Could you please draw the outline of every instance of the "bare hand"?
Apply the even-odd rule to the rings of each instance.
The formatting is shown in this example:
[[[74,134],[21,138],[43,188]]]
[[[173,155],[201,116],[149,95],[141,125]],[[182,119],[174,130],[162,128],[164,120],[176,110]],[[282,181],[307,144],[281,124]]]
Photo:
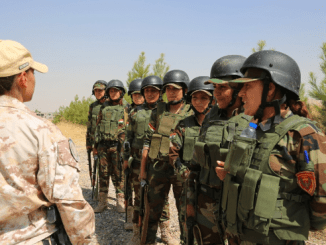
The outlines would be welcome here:
[[[216,173],[219,179],[223,181],[225,177],[228,172],[224,170],[224,162],[220,161],[217,161],[218,168],[217,166],[215,169]]]
[[[123,166],[123,170],[126,170],[128,167],[128,161],[126,160],[124,160]]]
[[[195,209],[193,205],[189,204],[187,204],[187,208],[186,213],[187,211],[187,217],[195,217]]]
[[[97,149],[95,148],[93,148],[93,155],[97,155],[98,153]]]

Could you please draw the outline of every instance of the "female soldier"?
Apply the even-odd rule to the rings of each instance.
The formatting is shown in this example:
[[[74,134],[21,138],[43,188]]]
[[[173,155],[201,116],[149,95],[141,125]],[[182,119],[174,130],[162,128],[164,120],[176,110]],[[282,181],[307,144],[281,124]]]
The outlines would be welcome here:
[[[229,55],[219,59],[212,65],[209,83],[213,83],[215,88],[214,95],[218,105],[214,106],[206,116],[200,131],[200,135],[196,144],[193,158],[190,168],[191,172],[188,181],[187,220],[188,232],[194,231],[195,238],[199,244],[224,244],[224,236],[218,221],[218,211],[221,192],[221,182],[215,175],[216,160],[225,159],[217,151],[222,140],[222,131],[223,127],[233,115],[235,115],[240,108],[242,104],[237,92],[228,86],[228,81],[243,76],[240,69],[246,57],[235,55]]]
[[[133,185],[134,191],[134,200],[132,221],[133,225],[133,236],[128,244],[133,245],[140,244],[140,228],[138,225],[140,199],[139,201],[140,184],[139,180],[141,153],[145,134],[145,130],[148,124],[152,110],[156,108],[158,103],[161,99],[161,91],[163,84],[162,80],[157,76],[149,76],[144,78],[139,89],[141,94],[145,97],[145,104],[137,107],[131,111],[126,131],[126,137],[124,145],[124,151],[123,155],[124,161],[124,170],[130,171],[130,181]],[[161,222],[168,219],[168,205],[166,205]],[[129,213],[129,207],[128,209],[128,215]],[[127,216],[131,219],[131,217]]]
[[[99,195],[99,201],[98,205],[94,210],[94,212],[103,212],[107,207],[107,196],[109,188],[109,181],[110,175],[116,189],[117,211],[121,213],[125,212],[124,209],[124,177],[122,174],[122,164],[120,161],[120,147],[124,141],[124,107],[122,104],[123,97],[125,90],[122,82],[118,80],[111,80],[108,84],[106,91],[109,101],[106,101],[101,108],[99,113],[97,122],[95,144],[93,153],[96,155],[98,150],[100,160],[99,179],[99,184],[100,188]]]
[[[133,110],[138,106],[139,106],[143,105],[144,101],[144,97],[142,93],[141,92],[141,86],[143,79],[136,79],[132,81],[131,81],[129,85],[128,91],[128,95],[131,96],[132,102],[132,104],[127,104],[125,108],[125,113],[124,117],[126,124],[126,131],[127,129],[127,125],[130,124],[130,115],[132,111]],[[125,206],[128,203],[126,222],[124,225],[124,229],[128,230],[132,230],[133,229],[132,218],[133,204],[132,206],[132,180],[131,182],[127,175],[124,176],[128,178],[125,178],[125,184],[124,182],[125,187],[124,192],[125,190],[124,196],[125,194]],[[125,174],[129,172],[125,171]]]
[[[312,121],[308,119],[309,115],[304,103],[299,101],[300,71],[296,62],[288,56],[280,52],[274,51],[260,51],[249,56],[240,71],[245,74],[245,78],[234,80],[231,84],[244,83],[239,95],[244,103],[244,114],[240,114],[237,121],[240,125],[245,122],[248,127],[239,135],[235,135],[225,162],[226,177],[222,167],[225,163],[220,161],[216,171],[220,179],[225,177],[223,191],[222,210],[225,214],[226,233],[241,239],[241,244],[303,244],[308,238],[309,231],[320,230],[326,228],[326,175],[325,171],[326,159],[326,137],[315,125]]]
[[[183,186],[182,195],[180,201],[181,211],[179,215],[182,223],[180,226],[181,233],[180,238],[182,244],[186,244],[185,224],[186,204],[185,200],[186,196],[185,181],[188,171],[184,171],[185,168],[190,169],[190,161],[192,158],[195,142],[199,136],[200,126],[201,126],[205,116],[211,108],[213,100],[213,94],[214,88],[212,84],[204,84],[210,77],[201,76],[193,79],[190,83],[188,88],[187,99],[191,102],[191,106],[195,114],[188,117],[180,121],[173,133],[171,134],[170,138],[172,145],[170,148],[169,159],[170,163],[176,170],[179,175],[182,174],[179,179],[183,180]]]
[[[177,244],[179,242],[172,238],[169,233],[169,221],[163,222],[159,222],[165,201],[168,197],[171,185],[172,184],[178,210],[180,210],[180,204],[179,199],[181,195],[182,187],[182,182],[178,180],[173,168],[169,164],[169,152],[170,142],[169,137],[180,120],[192,114],[192,111],[189,111],[189,105],[186,105],[184,98],[188,88],[189,78],[185,72],[180,70],[172,70],[165,74],[163,81],[163,88],[166,92],[168,103],[162,102],[158,104],[157,108],[153,110],[150,119],[145,135],[141,167],[141,180],[145,180],[148,175],[150,177],[149,182],[148,200],[150,208],[148,218],[143,221],[148,222],[148,227],[147,234],[142,231],[142,242],[149,244],[154,244],[156,239],[156,234],[159,223],[161,229],[162,241],[168,244]],[[144,173],[145,167],[148,163],[148,173],[146,177]],[[150,151],[148,152],[150,146]]]

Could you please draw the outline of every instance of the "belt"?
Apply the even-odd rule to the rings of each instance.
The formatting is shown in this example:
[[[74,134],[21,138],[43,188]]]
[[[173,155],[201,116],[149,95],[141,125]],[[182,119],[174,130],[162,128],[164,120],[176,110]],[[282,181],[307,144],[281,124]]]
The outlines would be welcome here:
[[[113,147],[118,146],[118,141],[106,141],[102,140],[104,141],[100,141],[100,144],[108,147]]]
[[[212,188],[206,185],[201,184],[199,187],[199,189],[200,193],[201,193],[207,196],[216,201],[216,200],[220,200],[221,195],[221,191],[223,190],[219,189]]]

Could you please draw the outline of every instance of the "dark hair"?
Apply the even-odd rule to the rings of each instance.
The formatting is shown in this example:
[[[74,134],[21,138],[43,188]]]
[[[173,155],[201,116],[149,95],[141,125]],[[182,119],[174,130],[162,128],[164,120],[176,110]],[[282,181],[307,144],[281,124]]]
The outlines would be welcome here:
[[[312,118],[309,112],[305,103],[305,102],[298,100],[298,97],[294,93],[289,91],[282,87],[274,83],[277,89],[281,92],[281,93],[283,97],[285,93],[286,95],[286,105],[290,108],[293,113],[294,114],[311,119],[313,119]]]
[[[14,82],[14,79],[16,75],[12,75],[14,76],[4,77],[0,77],[0,95],[4,95],[6,91],[7,92],[10,91]]]

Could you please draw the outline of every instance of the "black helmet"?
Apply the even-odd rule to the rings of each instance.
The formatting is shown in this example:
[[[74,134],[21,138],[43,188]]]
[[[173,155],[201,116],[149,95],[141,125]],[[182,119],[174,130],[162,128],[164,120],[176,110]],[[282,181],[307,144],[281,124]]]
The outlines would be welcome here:
[[[180,70],[173,70],[166,73],[163,79],[163,86],[164,86],[170,83],[174,83],[180,85],[184,88],[188,88],[188,87],[190,80],[188,76],[184,71]]]
[[[204,83],[210,78],[207,76],[200,76],[191,80],[191,81],[188,88],[188,93],[187,91],[188,98],[190,98],[192,93],[199,90],[204,90],[209,92],[212,94],[213,94],[214,88],[213,84],[210,83],[206,84]]]
[[[140,93],[141,87],[141,86],[143,79],[136,79],[132,81],[131,81],[129,85],[128,93],[129,97],[133,92],[139,91]]]
[[[299,92],[301,81],[301,75],[299,67],[295,61],[292,58],[285,54],[277,51],[269,50],[265,50],[254,53],[248,57],[241,68],[241,71],[244,75],[248,68],[257,68],[262,69],[268,72],[272,81],[280,86],[293,93],[298,97],[295,99],[299,99]]]
[[[94,89],[96,89],[95,86],[97,85],[101,86],[99,85],[103,85],[106,86],[102,89],[106,90],[107,84],[107,82],[103,80],[99,80],[95,82],[92,89],[92,95],[94,95]]]
[[[211,69],[210,78],[218,78],[228,76],[234,76],[243,77],[243,75],[240,71],[240,69],[245,61],[247,59],[246,58],[240,55],[229,55],[222,57],[215,61]]]
[[[153,86],[157,87],[161,89],[163,85],[163,82],[160,77],[156,76],[152,75],[154,76],[149,76],[143,79],[143,80],[141,84],[141,93],[144,97],[144,88],[148,86]]]
[[[108,84],[106,90],[106,94],[108,98],[109,98],[111,102],[112,101],[109,94],[109,89],[113,87],[120,89],[122,92],[120,98],[117,100],[119,100],[124,97],[125,92],[126,92],[122,82],[119,80],[110,80]]]

